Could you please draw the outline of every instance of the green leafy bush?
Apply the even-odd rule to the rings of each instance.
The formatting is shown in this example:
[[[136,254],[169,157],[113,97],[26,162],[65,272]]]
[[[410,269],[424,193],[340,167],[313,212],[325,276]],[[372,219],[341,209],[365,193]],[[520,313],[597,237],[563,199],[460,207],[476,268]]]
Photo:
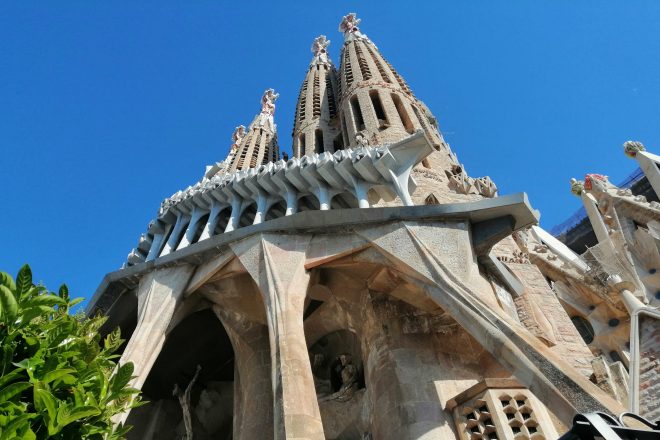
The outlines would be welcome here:
[[[117,368],[115,353],[122,343],[118,329],[107,336],[101,345],[99,329],[105,321],[104,317],[87,318],[81,315],[71,315],[68,310],[80,300],[70,300],[67,287],[63,285],[57,294],[48,291],[45,287],[33,284],[31,270],[26,264],[18,273],[16,280],[0,271],[0,440],[31,439],[119,439],[126,437],[127,427],[113,426],[111,418],[139,404],[138,391],[128,386],[134,367],[130,362]]]

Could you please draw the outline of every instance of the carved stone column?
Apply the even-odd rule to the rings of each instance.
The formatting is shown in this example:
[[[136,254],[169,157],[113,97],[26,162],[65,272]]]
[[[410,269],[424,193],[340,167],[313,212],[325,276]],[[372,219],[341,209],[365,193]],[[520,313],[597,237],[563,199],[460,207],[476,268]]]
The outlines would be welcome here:
[[[138,290],[138,324],[118,363],[134,362],[134,378],[130,384],[134,387],[140,389],[144,383],[165,342],[166,332],[176,308],[193,273],[194,268],[188,264],[155,270],[147,274],[140,280]],[[129,413],[125,413],[118,421],[124,421]]]
[[[310,239],[306,236],[263,234],[232,245],[232,249],[255,281],[262,294],[266,308],[270,335],[274,408],[275,439],[325,439],[304,333],[303,320],[304,303],[309,280],[309,276],[304,267],[306,249]]]
[[[268,328],[263,324],[249,320],[245,316],[230,309],[215,305],[213,309],[227,331],[233,346],[235,358],[234,395],[233,439],[240,440],[268,439],[273,438],[273,395],[271,385],[271,367],[269,337]]]

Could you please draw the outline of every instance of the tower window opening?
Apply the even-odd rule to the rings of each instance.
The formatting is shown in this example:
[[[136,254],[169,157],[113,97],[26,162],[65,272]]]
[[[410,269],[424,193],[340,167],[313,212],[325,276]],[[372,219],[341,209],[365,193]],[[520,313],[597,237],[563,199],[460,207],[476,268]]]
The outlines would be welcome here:
[[[404,107],[403,103],[398,95],[392,94],[391,96],[400,119],[406,131],[411,134],[414,132],[414,127],[410,118]]]
[[[580,316],[574,316],[570,318],[572,322],[576,328],[586,344],[590,344],[594,339],[594,334],[595,336],[594,330],[592,326],[587,319]]]
[[[352,68],[350,60],[350,55],[348,50],[344,50],[344,68],[342,69],[344,74],[344,79],[346,86],[347,91],[351,85],[353,81],[353,77]]]
[[[384,67],[379,58],[368,44],[366,45],[365,45],[368,51],[371,55],[373,60],[376,65],[380,75],[383,81],[390,83],[392,82],[385,70]]]
[[[387,127],[388,125],[387,119],[385,114],[379,94],[377,90],[371,90],[369,93],[370,98],[379,124],[379,128],[383,129]]]
[[[343,144],[346,145],[350,145],[350,143],[348,139],[348,132],[346,123],[345,118],[343,113],[340,113],[340,117],[341,123],[342,128],[341,133],[343,137]]]
[[[336,113],[336,107],[335,98],[333,92],[332,83],[330,75],[327,75],[325,78],[326,87],[325,88],[325,92],[327,96],[329,113],[330,118],[334,117]]]
[[[323,133],[321,129],[316,129],[315,132],[315,152],[320,154],[324,152],[324,146]]]
[[[362,77],[363,80],[367,80],[371,79],[372,75],[369,68],[366,58],[364,56],[360,43],[356,42],[355,44],[355,48],[359,66]]]
[[[313,84],[313,118],[320,117],[321,113],[320,90],[320,83],[319,74],[320,73],[316,72],[314,77]]]
[[[356,131],[360,131],[365,129],[365,126],[363,117],[357,96],[353,96],[350,100],[351,109],[353,114],[354,119],[356,128]]]
[[[333,141],[333,145],[334,151],[343,150],[344,148],[344,146],[343,137],[341,133],[335,137]]]
[[[299,148],[300,156],[304,155],[306,152],[306,148],[305,135],[306,134],[302,133],[299,136]]]

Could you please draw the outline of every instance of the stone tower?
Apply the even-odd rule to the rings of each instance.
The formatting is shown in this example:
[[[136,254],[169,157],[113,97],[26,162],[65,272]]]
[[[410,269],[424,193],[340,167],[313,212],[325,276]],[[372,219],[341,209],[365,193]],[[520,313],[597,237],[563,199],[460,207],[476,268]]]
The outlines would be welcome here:
[[[302,84],[295,112],[293,135],[293,153],[296,158],[314,153],[333,152],[344,148],[344,143],[338,128],[336,119],[337,109],[337,75],[336,70],[327,53],[327,48],[331,42],[322,34],[314,40],[312,47],[313,58],[310,64],[305,78]]]
[[[234,171],[252,168],[265,163],[276,161],[279,156],[279,149],[277,139],[277,128],[274,122],[275,102],[279,96],[273,89],[269,89],[264,92],[261,101],[261,110],[249,126],[246,133],[240,128],[243,126],[238,126],[233,136],[234,143],[231,148],[230,153],[230,161],[227,171]]]
[[[355,14],[348,14],[339,26],[345,37],[338,76],[326,54],[328,40],[320,36],[313,45],[314,56],[299,97],[294,128],[294,158],[278,161],[274,113],[277,94],[268,89],[262,99],[262,110],[246,131],[238,126],[226,168],[208,173],[198,182],[164,201],[122,269],[107,275],[90,303],[89,311],[109,316],[102,333],[119,326],[127,342],[119,363],[134,362],[134,385],[151,402],[122,418],[135,427],[130,438],[168,440],[194,434],[194,439],[422,439],[426,440],[551,439],[566,431],[577,413],[599,411],[620,413],[628,400],[623,363],[602,357],[600,351],[617,349],[625,361],[626,311],[621,298],[640,290],[633,270],[617,271],[627,280],[608,286],[613,259],[623,255],[622,237],[609,244],[617,227],[624,236],[637,227],[640,239],[658,235],[659,209],[608,186],[588,199],[596,221],[600,212],[610,220],[626,216],[631,221],[603,225],[604,251],[587,262],[536,226],[539,218],[524,194],[500,196],[488,177],[470,178],[442,139],[432,115],[359,28]],[[588,341],[585,321],[574,320],[577,307],[590,310],[599,311],[597,337]],[[172,396],[172,387],[192,384],[192,400],[182,407]],[[660,268],[660,254],[629,241],[643,251],[646,262]],[[183,415],[194,422],[186,428]]]

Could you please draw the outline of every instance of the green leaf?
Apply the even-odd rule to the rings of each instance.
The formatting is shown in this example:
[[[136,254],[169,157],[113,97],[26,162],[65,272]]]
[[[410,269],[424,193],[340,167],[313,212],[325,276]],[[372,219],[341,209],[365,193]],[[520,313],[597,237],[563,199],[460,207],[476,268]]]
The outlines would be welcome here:
[[[59,296],[66,301],[70,300],[69,299],[69,291],[67,286],[65,285],[67,284],[62,284],[59,289]]]
[[[112,353],[120,347],[123,342],[121,336],[120,327],[111,332],[107,335],[104,341],[104,347],[108,352]]]
[[[68,375],[76,371],[72,369],[58,369],[49,372],[44,375],[41,380],[45,383],[49,383],[56,380],[61,378],[66,375]]]
[[[33,285],[32,280],[32,273],[29,265],[25,264],[19,271],[16,280],[16,293],[18,298],[22,298],[29,292]]]
[[[127,385],[131,379],[134,371],[134,366],[132,362],[128,362],[120,366],[117,372],[112,379],[111,390],[112,394],[117,393]]]
[[[9,400],[19,394],[26,389],[32,387],[32,384],[28,382],[15,382],[0,390],[0,402],[4,402]]]
[[[11,290],[13,290],[12,291],[16,289],[16,286],[12,277],[8,274],[4,272],[0,272],[0,284],[5,286]]]
[[[54,396],[50,392],[45,389],[41,388],[40,384],[35,384],[34,391],[34,405],[37,410],[41,412],[46,411],[48,416],[47,419],[48,431],[50,435],[57,433],[55,425],[57,413],[57,402]]]
[[[18,312],[18,305],[16,299],[14,295],[10,289],[4,285],[0,285],[0,313],[1,319],[8,323],[13,323],[15,319]]]
[[[101,410],[95,407],[89,406],[81,406],[83,407],[78,407],[71,410],[67,410],[58,412],[58,416],[57,421],[60,429],[69,424],[75,421],[85,418],[101,414]]]
[[[23,414],[10,421],[2,430],[2,435],[0,436],[0,440],[6,440],[11,439],[16,437],[16,432],[20,430],[25,427],[29,424],[29,420],[35,416],[31,414]],[[36,438],[34,437],[26,437],[24,436],[21,438],[25,439]],[[28,431],[32,432],[31,431],[28,426]]]
[[[66,301],[58,296],[50,294],[46,294],[42,295],[38,295],[30,299],[28,304],[25,305],[31,307],[38,306],[49,306],[51,307],[55,305],[63,305],[67,303]]]

